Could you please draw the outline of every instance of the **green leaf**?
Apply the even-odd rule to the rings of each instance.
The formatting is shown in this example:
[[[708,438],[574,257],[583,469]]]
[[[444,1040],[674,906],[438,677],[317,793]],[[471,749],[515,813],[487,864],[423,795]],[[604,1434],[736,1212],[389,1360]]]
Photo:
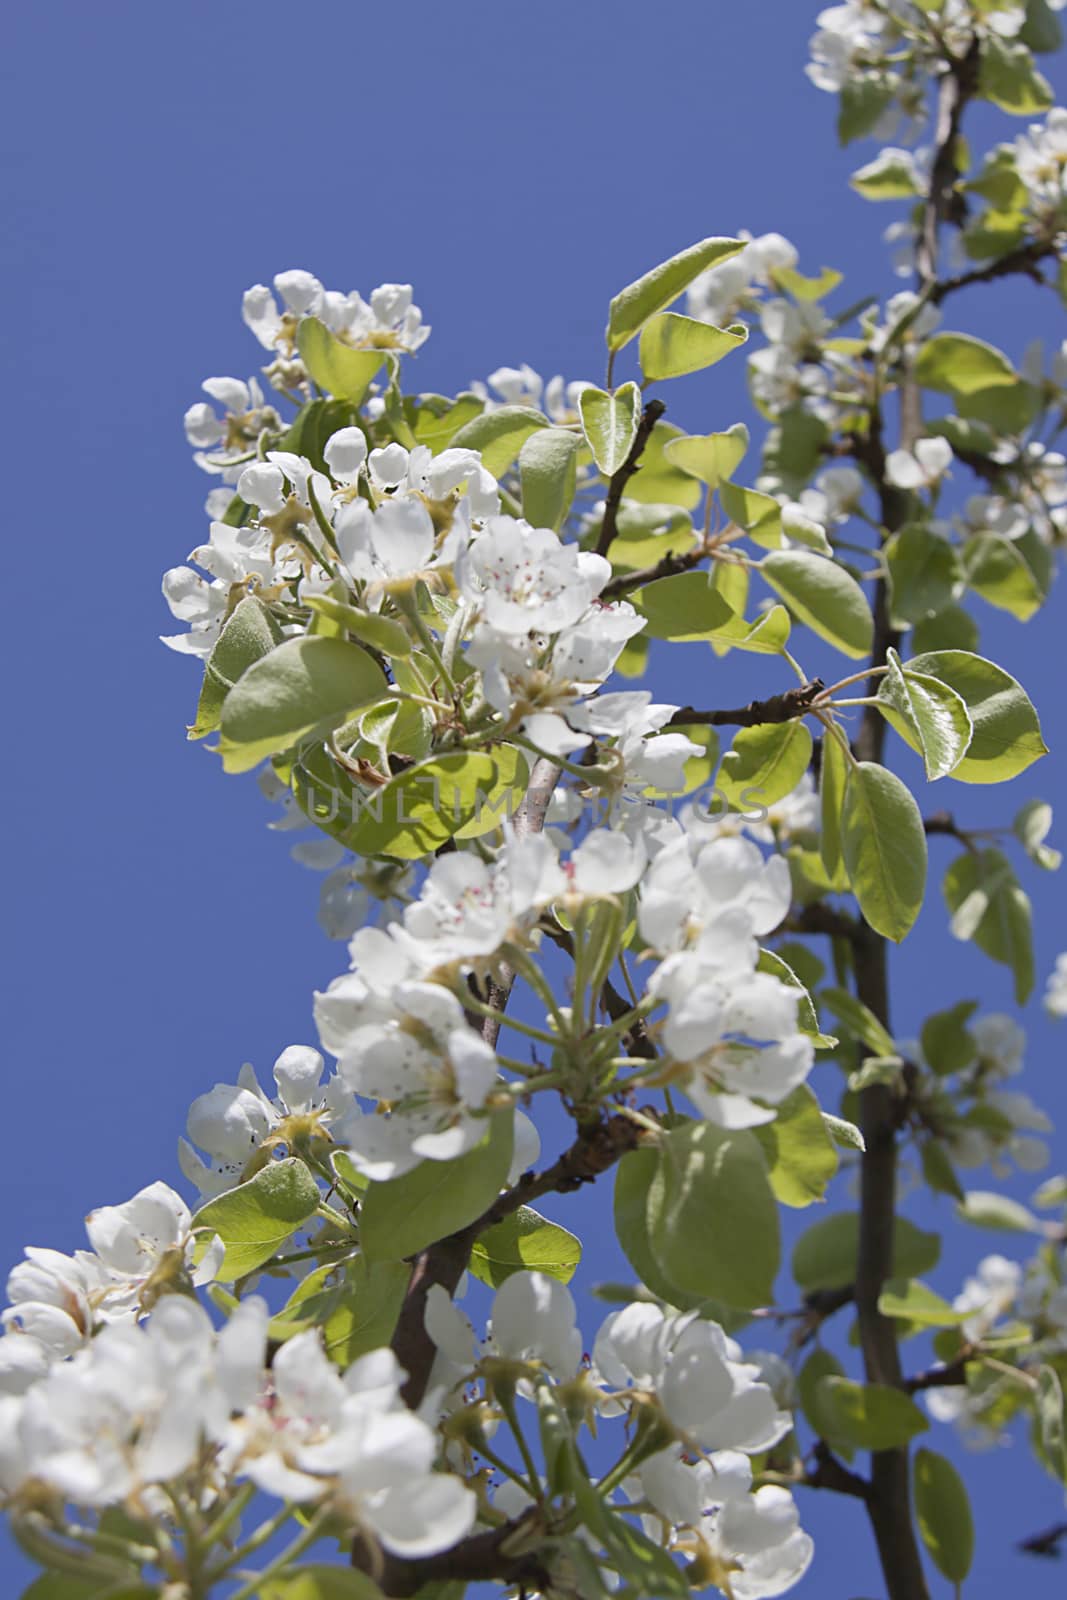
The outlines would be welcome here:
[[[954,396],[967,396],[993,387],[1016,385],[1019,379],[1009,359],[996,347],[969,335],[953,333],[936,334],[926,341],[915,362],[915,376],[924,387]]]
[[[548,421],[541,412],[529,407],[512,405],[498,407],[473,418],[458,429],[451,441],[452,447],[478,450],[486,470],[499,479],[517,459],[525,442],[535,431],[548,427]]]
[[[896,651],[891,648],[887,651],[888,672],[881,679],[878,690],[879,707],[890,706],[904,722],[913,736],[911,742],[922,754],[928,779],[933,782],[951,773],[966,753],[973,731],[970,715],[962,698],[938,679],[903,667]]]
[[[873,619],[867,600],[856,581],[834,561],[804,551],[771,551],[760,563],[759,570],[764,579],[783,600],[797,619],[849,657],[859,659],[870,655],[873,637]]]
[[[480,1281],[496,1288],[514,1273],[523,1270],[540,1271],[566,1284],[573,1276],[581,1257],[581,1244],[577,1237],[564,1228],[547,1220],[531,1207],[520,1207],[516,1212],[478,1237],[472,1251],[470,1270]]]
[[[402,1260],[415,1255],[426,1246],[471,1224],[490,1206],[506,1182],[512,1155],[514,1118],[505,1110],[488,1119],[487,1137],[478,1146],[450,1162],[425,1160],[406,1174],[390,1180],[371,1183],[360,1207],[360,1240],[369,1262]]]
[[[770,807],[794,789],[808,768],[813,746],[811,734],[803,721],[795,719],[781,724],[763,724],[739,730],[729,751],[724,755],[717,779],[717,789],[734,808],[740,809],[757,802]]]
[[[769,549],[778,549],[782,543],[781,505],[772,495],[724,481],[718,485],[719,496],[723,509],[732,522],[745,530],[756,544]]]
[[[648,1238],[654,1256],[669,1278],[691,1294],[721,1298],[731,1305],[747,1308],[771,1303],[779,1257],[778,1212],[761,1148],[751,1131],[728,1131],[708,1123],[688,1123],[666,1132],[659,1147],[657,1169],[648,1192]]]
[[[435,851],[450,837],[478,837],[502,826],[524,794],[528,768],[523,755],[512,746],[498,745],[491,755],[482,751],[456,752],[421,761],[382,787],[364,791],[345,786],[346,777],[323,750],[304,751],[292,770],[292,784],[299,803],[310,818],[347,848],[363,855],[386,855],[405,860],[417,860]]]
[[[464,392],[453,398],[442,396],[421,396],[421,404],[412,405],[411,420],[413,435],[417,443],[426,444],[435,455],[448,447],[457,431],[468,422],[483,414],[486,408],[486,401],[472,392]]]
[[[827,1129],[816,1097],[806,1085],[801,1085],[778,1105],[775,1120],[751,1130],[763,1149],[772,1190],[781,1204],[801,1209],[823,1198],[827,1187],[839,1165],[834,1143]]]
[[[964,1194],[951,1161],[943,1145],[935,1136],[922,1142],[920,1149],[920,1158],[924,1180],[932,1192],[946,1194],[959,1201],[964,1200]]]
[[[962,1001],[950,1008],[933,1014],[923,1022],[920,1037],[923,1055],[927,1064],[937,1075],[948,1075],[964,1070],[974,1059],[976,1052],[976,1040],[966,1024],[977,1008],[976,1001]]]
[[[375,660],[358,646],[336,638],[305,637],[289,639],[248,668],[225,699],[220,720],[220,750],[226,772],[247,772],[266,756],[288,748],[312,727],[334,728],[361,707],[380,697],[387,687],[385,676]]]
[[[1048,593],[1047,573],[1038,574],[1027,559],[1021,540],[1011,540],[992,534],[983,534],[969,540],[963,550],[963,565],[968,585],[989,603],[1023,621],[1027,620],[1041,607]]]
[[[996,1191],[970,1190],[956,1208],[961,1219],[974,1225],[994,1231],[1025,1233],[1042,1233],[1044,1229],[1042,1221],[1023,1204]]]
[[[324,616],[337,623],[363,643],[380,652],[395,658],[408,656],[412,650],[412,640],[404,627],[399,621],[379,613],[367,613],[329,594],[309,595],[304,603],[315,613]]]
[[[363,401],[372,381],[385,362],[385,352],[381,350],[357,350],[341,342],[316,317],[303,317],[298,325],[297,344],[300,356],[313,381],[333,397],[350,401],[355,406]]]
[[[348,1264],[336,1303],[319,1325],[326,1353],[334,1363],[344,1370],[361,1356],[388,1344],[393,1335],[411,1276],[411,1270],[407,1263],[397,1261],[369,1262],[361,1253]]]
[[[578,399],[578,409],[584,435],[600,472],[609,480],[627,460],[634,442],[641,416],[641,394],[636,384],[629,382],[609,394],[590,384],[581,390]]]
[[[921,618],[915,623],[912,636],[912,645],[916,654],[952,649],[973,653],[979,638],[979,630],[972,617],[958,605],[951,604],[941,608],[938,612]]]
[[[820,1220],[807,1229],[795,1245],[792,1258],[792,1274],[802,1291],[845,1288],[855,1282],[859,1234],[859,1214],[854,1212],[841,1212]],[[895,1219],[892,1278],[916,1277],[936,1267],[940,1255],[940,1240],[937,1234],[923,1232],[898,1214]]]
[[[921,193],[917,179],[915,165],[903,152],[891,148],[882,151],[876,158],[853,173],[849,180],[850,186],[865,198],[874,201],[888,201],[912,198]]]
[[[618,293],[611,302],[606,337],[609,350],[616,351],[626,345],[652,316],[663,310],[683,292],[701,272],[734,256],[743,248],[743,241],[731,238],[709,237],[662,263]]]
[[[929,1422],[912,1399],[899,1389],[879,1384],[860,1384],[845,1378],[830,1376],[821,1380],[819,1387],[820,1400],[835,1430],[857,1447],[874,1451],[903,1448],[917,1435],[928,1430]]]
[[[1054,104],[1055,96],[1050,83],[1037,69],[1025,44],[988,35],[983,42],[979,78],[978,94],[1006,112],[1017,115],[1031,115],[1046,111]]]
[[[641,330],[639,348],[640,367],[647,381],[653,382],[687,374],[710,367],[748,340],[748,327],[741,323],[722,328],[670,312],[653,317]]]
[[[720,653],[725,649],[739,649],[746,653],[781,654],[790,637],[791,627],[789,615],[783,606],[775,605],[760,613],[750,624],[741,616],[732,617],[713,630],[707,637],[713,649]]]
[[[1052,826],[1053,818],[1052,806],[1037,799],[1026,803],[1015,816],[1012,825],[1013,834],[1018,838],[1030,859],[1043,870],[1056,871],[1062,862],[1062,853],[1044,843]]]
[[[839,739],[827,729],[822,740],[819,782],[820,806],[820,827],[819,848],[822,861],[828,877],[833,882],[845,873],[841,844],[841,825],[849,762]]]
[[[952,918],[951,926],[954,937],[965,940],[972,939],[989,958],[1007,966],[1013,971],[1015,998],[1020,1005],[1026,1002],[1035,982],[1030,900],[1018,883],[1011,864],[1001,851],[992,848],[979,852],[967,851],[953,862],[946,871],[942,887]]]
[[[815,1008],[808,989],[805,983],[785,958],[782,952],[788,949],[791,955],[798,951],[805,953],[804,947],[785,945],[780,952],[760,948],[756,970],[772,974],[789,987],[797,988],[800,992],[797,1015],[797,1028],[812,1037],[816,1048],[831,1048],[837,1043],[836,1039],[821,1032]]]
[[[711,586],[705,573],[695,571],[658,579],[632,594],[630,598],[638,611],[648,619],[645,632],[649,637],[679,640],[708,640],[720,629],[735,621],[735,614],[721,594]]]
[[[870,1009],[849,991],[843,988],[830,986],[823,989],[820,994],[820,999],[846,1027],[853,1036],[864,1043],[875,1056],[888,1058],[896,1054],[896,1045],[890,1034]]]
[[[383,1600],[382,1592],[368,1575],[349,1566],[311,1564],[295,1570],[287,1576],[267,1580],[256,1591],[261,1600]]]
[[[919,1279],[889,1280],[879,1297],[878,1309],[883,1316],[927,1327],[957,1327],[964,1319],[966,1313],[958,1312]]]
[[[702,491],[698,482],[670,462],[665,454],[665,446],[673,440],[684,436],[682,429],[660,420],[655,425],[643,450],[639,469],[626,485],[627,501],[643,504],[655,504],[664,503],[676,508],[693,509],[701,499]]]
[[[894,623],[899,626],[910,625],[950,605],[962,584],[962,575],[954,547],[945,539],[921,525],[908,525],[892,536],[884,548],[891,590],[891,612]]]
[[[965,1484],[952,1463],[932,1450],[916,1450],[912,1465],[912,1487],[915,1494],[915,1516],[921,1536],[937,1571],[952,1584],[961,1584],[969,1572],[974,1558],[974,1522]]]
[[[1064,1395],[1059,1374],[1051,1366],[1042,1366],[1038,1371],[1035,1399],[1037,1434],[1042,1456],[1052,1473],[1062,1481],[1067,1482],[1067,1424],[1065,1420]]]
[[[927,850],[921,814],[910,791],[893,772],[875,763],[864,762],[854,765],[849,772],[842,815],[842,853],[849,880],[867,924],[887,938],[899,943],[911,928],[922,905],[926,878]]]
[[[822,1348],[816,1348],[810,1354],[797,1375],[797,1395],[804,1415],[814,1432],[839,1454],[850,1460],[854,1452],[848,1440],[838,1433],[836,1416],[831,1402],[827,1403],[821,1392],[822,1381],[829,1377],[845,1377],[844,1367],[830,1352]]]
[[[225,624],[207,661],[194,724],[188,730],[188,739],[201,739],[218,728],[223,703],[235,683],[253,663],[271,652],[283,640],[282,630],[267,607],[257,597],[249,595],[242,599]]]
[[[853,1123],[824,1111],[822,1117],[827,1130],[836,1146],[861,1152],[867,1149],[861,1130]]]
[[[670,463],[714,489],[724,480],[728,480],[745,455],[749,442],[749,431],[743,423],[737,423],[724,432],[698,436],[682,436],[669,441],[665,446],[665,454]]]
[[[805,277],[794,268],[779,267],[771,269],[771,277],[775,286],[789,294],[798,302],[817,302],[824,298],[843,281],[843,274],[831,268],[823,268],[817,277]]]
[[[546,527],[559,531],[567,515],[574,497],[577,478],[577,459],[580,443],[577,434],[567,429],[552,427],[533,431],[522,445],[518,456],[523,515],[534,527]]]
[[[1057,16],[1050,7],[1048,0],[1026,0],[1026,21],[1018,36],[1020,42],[1036,53],[1053,53],[1063,46],[1063,31]]]
[[[888,77],[876,77],[868,71],[846,80],[840,93],[837,126],[839,143],[843,146],[872,132],[894,97],[894,81]]]
[[[700,1304],[704,1296],[689,1294],[666,1276],[655,1255],[650,1240],[648,1222],[648,1202],[649,1192],[658,1170],[659,1154],[649,1147],[630,1152],[618,1163],[614,1191],[614,1219],[616,1234],[622,1250],[641,1281],[654,1295],[668,1304],[685,1310]]]
[[[1036,712],[1021,685],[1003,669],[984,658],[962,650],[943,650],[917,655],[906,663],[907,670],[944,682],[962,698],[972,719],[973,733],[966,755],[951,774],[958,780],[971,783],[995,783],[1014,777],[1047,752]],[[914,749],[915,741],[901,718],[896,720],[886,708],[887,718]]]
[[[194,1216],[193,1227],[219,1236],[225,1246],[225,1255],[216,1277],[225,1284],[248,1275],[272,1257],[291,1235],[314,1215],[319,1203],[319,1190],[305,1163],[293,1157],[271,1162],[246,1182],[206,1203]]]

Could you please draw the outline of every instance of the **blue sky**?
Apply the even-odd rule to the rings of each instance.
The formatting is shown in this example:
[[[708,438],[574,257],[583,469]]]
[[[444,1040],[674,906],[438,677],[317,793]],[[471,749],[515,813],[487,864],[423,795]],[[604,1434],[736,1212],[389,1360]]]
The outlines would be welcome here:
[[[184,742],[198,684],[195,668],[157,644],[169,621],[159,596],[159,575],[202,540],[205,479],[191,464],[180,421],[205,375],[254,373],[261,353],[239,319],[241,291],[287,267],[304,266],[338,289],[410,280],[434,332],[409,382],[453,391],[505,362],[599,379],[607,299],[641,271],[705,234],[776,229],[796,241],[805,270],[832,264],[847,274],[840,305],[888,284],[878,237],[898,208],[873,208],[849,193],[845,179],[872,149],[836,150],[833,103],[802,76],[815,8],[804,0],[680,0],[660,14],[632,0],[540,0],[535,8],[457,0],[449,8],[413,0],[402,14],[351,0],[318,0],[299,11],[276,0],[94,5],[55,0],[9,16],[3,104],[4,303],[7,308],[8,605],[5,630],[7,903],[4,1013],[10,1096],[0,1186],[0,1267],[7,1269],[27,1242],[74,1248],[91,1205],[121,1200],[158,1175],[177,1182],[174,1148],[191,1098],[250,1059],[266,1074],[283,1045],[310,1038],[310,994],[345,965],[314,924],[315,879],[291,862],[250,780],[226,779],[204,747]],[[1062,1593],[1062,1571],[1016,1555],[1013,1542],[1061,1515],[1061,1498],[1020,1442],[969,1464],[981,1542],[967,1600],[1025,1583],[1033,1600]],[[977,826],[1006,822],[1023,799],[1064,790],[1061,594],[1029,630],[984,609],[982,646],[1032,688],[1054,754],[1006,793],[943,787],[928,799]],[[930,1011],[967,995],[1012,1010],[1008,976],[969,947],[952,945],[934,882],[918,933],[895,961],[895,1027],[906,1035]],[[802,1508],[822,1554],[798,1596],[836,1600],[881,1592],[858,1506],[809,1495]],[[1029,285],[1010,283],[960,307],[951,324],[983,331],[1018,357],[1032,336],[1063,338],[1063,312]],[[659,695],[687,700],[704,673],[711,704],[779,686],[770,667],[692,648],[654,680]],[[671,416],[698,432],[748,417],[740,360],[674,386]],[[1028,1090],[1067,1124],[1062,1038],[1034,1007]],[[1029,873],[1045,970],[1067,939],[1057,881]],[[951,1295],[968,1265],[1005,1238],[959,1230],[932,1282]],[[6,1545],[0,1548],[0,1588],[15,1589],[27,1568]],[[1010,137],[1019,125],[993,114],[975,119],[976,137]],[[619,1275],[617,1260],[593,1246],[589,1277]],[[901,769],[918,785],[918,765],[898,748]],[[1067,81],[1063,60],[1050,66],[1063,100]],[[933,840],[932,873],[952,857]]]

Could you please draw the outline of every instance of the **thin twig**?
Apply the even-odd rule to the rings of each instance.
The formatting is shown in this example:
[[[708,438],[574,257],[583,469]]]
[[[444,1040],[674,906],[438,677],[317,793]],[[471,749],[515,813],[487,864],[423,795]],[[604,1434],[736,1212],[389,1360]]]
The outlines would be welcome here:
[[[639,467],[641,457],[654,427],[666,410],[665,402],[653,398],[646,403],[628,455],[609,481],[605,502],[604,516],[596,547],[596,553],[604,557],[615,538],[618,510],[627,484]]]
[[[816,678],[797,687],[763,700],[755,700],[740,708],[725,710],[703,710],[688,706],[679,708],[666,723],[665,727],[699,724],[713,726],[732,726],[751,727],[769,724],[781,724],[806,715],[812,708],[812,703],[826,690],[823,680]]]

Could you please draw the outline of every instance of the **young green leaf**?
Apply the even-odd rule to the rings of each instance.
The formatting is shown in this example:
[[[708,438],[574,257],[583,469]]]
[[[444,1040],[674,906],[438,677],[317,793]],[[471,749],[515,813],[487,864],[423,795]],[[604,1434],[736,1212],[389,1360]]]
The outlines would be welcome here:
[[[1013,365],[1002,352],[982,340],[963,334],[945,333],[935,335],[923,344],[915,363],[915,375],[919,383],[928,388],[955,396],[966,395],[998,386],[1011,386],[1019,381]]]
[[[536,431],[550,426],[543,414],[534,408],[515,405],[505,405],[476,416],[459,428],[451,440],[452,447],[477,450],[487,471],[499,479],[517,459],[524,443]]]
[[[870,654],[873,636],[873,619],[869,605],[857,582],[834,561],[805,551],[783,550],[770,552],[760,563],[759,572],[798,619],[847,656],[860,660]]]
[[[943,650],[916,655],[906,665],[907,670],[938,679],[958,694],[966,705],[974,728],[968,751],[952,773],[957,780],[972,783],[996,783],[1015,776],[1047,752],[1037,715],[1022,686],[1000,667],[982,657],[963,650]],[[916,740],[902,719],[885,707],[887,718],[914,748]]]
[[[860,1448],[875,1451],[903,1448],[917,1435],[929,1430],[929,1422],[912,1399],[900,1390],[886,1385],[857,1383],[845,1378],[830,1376],[822,1379],[819,1385],[819,1397],[835,1431]]]
[[[736,620],[741,622],[743,630],[748,631],[743,619],[738,619],[721,593],[710,585],[706,574],[694,571],[658,579],[632,594],[631,601],[639,612],[647,618],[645,633],[650,637],[680,640],[708,640],[720,629]]]
[[[383,1600],[382,1591],[368,1575],[350,1567],[320,1564],[310,1564],[293,1570],[286,1576],[269,1579],[255,1590],[261,1600]]]
[[[771,1303],[779,1256],[778,1212],[761,1147],[751,1131],[727,1131],[709,1123],[687,1123],[664,1134],[647,1200],[648,1239],[653,1255],[670,1279],[693,1295],[720,1297],[731,1305],[747,1308]]]
[[[609,393],[588,384],[578,396],[578,408],[584,436],[600,472],[607,478],[611,478],[625,462],[632,448],[641,416],[641,394],[636,384],[630,382]]]
[[[611,301],[606,336],[608,348],[613,352],[625,346],[651,317],[671,304],[701,272],[736,255],[745,246],[742,240],[722,237],[709,237],[662,263],[619,292]]]
[[[735,735],[731,749],[723,757],[717,779],[717,789],[731,805],[739,809],[756,801],[765,806],[773,805],[794,789],[809,766],[813,746],[810,732],[803,722],[798,719],[780,724],[764,724],[742,729]]]
[[[852,1035],[866,1045],[875,1056],[887,1058],[895,1055],[897,1047],[892,1037],[871,1010],[849,991],[841,987],[829,986],[820,991],[820,999],[846,1027]]]
[[[425,1160],[409,1172],[390,1180],[371,1183],[360,1206],[360,1242],[369,1262],[404,1260],[437,1240],[468,1226],[484,1213],[506,1182],[512,1154],[514,1118],[504,1110],[489,1118],[486,1139],[464,1155],[449,1161]]]
[[[995,1191],[972,1190],[967,1192],[957,1207],[959,1217],[975,1226],[995,1231],[1042,1234],[1044,1227],[1042,1221],[1024,1205],[1010,1197]]]
[[[220,720],[220,750],[226,772],[244,772],[255,766],[266,756],[288,748],[313,727],[334,728],[361,707],[380,697],[386,689],[386,678],[374,658],[358,646],[339,639],[307,637],[289,639],[256,662],[241,677],[225,699]]]
[[[577,459],[580,443],[578,435],[567,429],[553,427],[533,431],[522,445],[518,456],[523,515],[533,526],[560,529],[573,501],[577,478]]]
[[[822,740],[819,782],[820,810],[820,825],[819,848],[822,862],[829,879],[834,882],[844,870],[841,842],[841,827],[845,792],[847,784],[849,761],[839,738],[827,729]]]
[[[395,658],[410,655],[412,648],[412,640],[403,625],[395,619],[376,613],[365,612],[329,594],[309,595],[305,602],[312,611],[335,622],[361,642],[380,652]]]
[[[682,436],[669,441],[665,446],[665,455],[672,464],[714,489],[730,477],[745,455],[749,442],[749,432],[744,424],[738,423],[723,432],[699,436]]]
[[[253,663],[271,652],[284,638],[282,630],[270,611],[257,597],[249,595],[242,599],[224,625],[207,661],[194,724],[188,730],[188,739],[201,739],[218,728],[223,703],[236,682]]]
[[[923,758],[928,780],[934,781],[949,774],[963,758],[973,734],[971,718],[963,699],[952,689],[938,679],[903,668],[896,651],[890,648],[887,653],[887,672],[880,681],[878,691],[879,706],[890,706],[907,725]]]
[[[358,405],[363,401],[372,381],[385,362],[385,352],[381,350],[356,350],[338,340],[322,322],[313,317],[301,318],[297,333],[297,345],[302,360],[313,381],[334,398]]]
[[[475,1277],[495,1289],[514,1273],[522,1270],[539,1271],[566,1283],[572,1278],[581,1258],[581,1244],[577,1237],[561,1226],[550,1222],[531,1207],[520,1207],[515,1213],[480,1235],[472,1250],[470,1269]]]
[[[281,1245],[316,1212],[319,1201],[318,1188],[305,1163],[293,1157],[269,1163],[246,1182],[208,1202],[194,1215],[194,1227],[219,1236],[225,1247],[225,1256],[216,1276],[220,1283],[232,1282],[251,1273],[277,1253]]]
[[[943,879],[943,892],[952,916],[951,927],[954,937],[965,940],[971,939],[993,960],[1008,966],[1013,973],[1016,1001],[1023,1005],[1032,991],[1035,977],[1030,900],[1019,884],[1010,861],[1001,851],[992,848],[979,852],[967,851],[950,864]]]
[[[710,367],[747,341],[748,327],[741,323],[722,328],[674,313],[667,312],[656,316],[646,323],[641,332],[639,346],[640,366],[646,380],[652,382],[692,373]]]
[[[888,540],[883,551],[889,575],[892,620],[899,626],[907,626],[940,611],[951,604],[962,589],[963,577],[956,551],[949,541],[922,524],[905,526]]]
[[[859,1215],[854,1212],[841,1212],[820,1220],[807,1229],[794,1246],[792,1261],[792,1273],[799,1287],[806,1292],[818,1289],[844,1288],[855,1282],[859,1236]],[[903,1217],[897,1216],[895,1221],[892,1272],[894,1278],[916,1277],[936,1266],[940,1255],[940,1239],[936,1233],[924,1233]]]
[[[939,1572],[950,1582],[960,1586],[970,1573],[974,1550],[974,1528],[969,1499],[965,1485],[954,1467],[946,1458],[926,1448],[919,1448],[913,1460],[913,1489],[917,1521],[923,1542]]]
[[[780,1204],[801,1209],[823,1199],[828,1185],[839,1165],[834,1142],[827,1129],[815,1095],[806,1085],[801,1085],[779,1104],[775,1120],[752,1130],[764,1151],[771,1187]]]
[[[851,885],[866,921],[877,932],[898,943],[909,931],[921,908],[926,882],[927,848],[921,815],[912,794],[896,775],[876,763],[865,762],[854,765],[849,772],[842,815],[842,854]]]

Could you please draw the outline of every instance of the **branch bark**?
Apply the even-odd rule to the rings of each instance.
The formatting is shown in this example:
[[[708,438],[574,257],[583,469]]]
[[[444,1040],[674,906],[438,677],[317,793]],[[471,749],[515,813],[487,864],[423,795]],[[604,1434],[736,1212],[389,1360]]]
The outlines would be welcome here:
[[[879,1311],[878,1302],[884,1284],[892,1276],[897,1176],[897,1109],[890,1088],[876,1084],[861,1093],[861,1125],[866,1147],[862,1160],[856,1303],[866,1381],[906,1389],[894,1324]],[[907,1449],[871,1453],[871,1495],[866,1503],[890,1600],[927,1600],[928,1591],[913,1524]],[[970,51],[945,74],[939,85],[931,179],[920,225],[917,256],[919,294],[929,294],[936,283],[940,226],[952,215],[957,177],[956,149],[964,107],[977,85],[978,39]],[[853,944],[856,994],[889,1029],[887,941],[862,923]],[[881,522],[889,533],[899,527],[907,509],[886,479],[881,409],[874,407],[866,461],[881,499]],[[888,649],[899,642],[890,622],[887,583],[880,579],[874,597],[873,666],[884,664]],[[921,391],[913,379],[904,378],[900,394],[901,444],[908,449],[922,433]],[[874,706],[866,707],[855,750],[860,760],[881,761],[886,725]],[[876,694],[877,682],[873,679],[867,692]]]
[[[666,407],[662,400],[652,399],[646,403],[630,450],[625,460],[609,481],[605,502],[604,518],[596,546],[596,553],[605,556],[616,535],[618,510],[627,484],[639,467],[641,457],[655,424],[664,414]]]
[[[766,699],[750,701],[746,706],[730,710],[700,710],[690,706],[682,707],[674,713],[664,726],[696,725],[752,727],[767,724],[779,724],[804,716],[811,708],[812,703],[825,689],[825,683],[817,677],[802,685]]]

